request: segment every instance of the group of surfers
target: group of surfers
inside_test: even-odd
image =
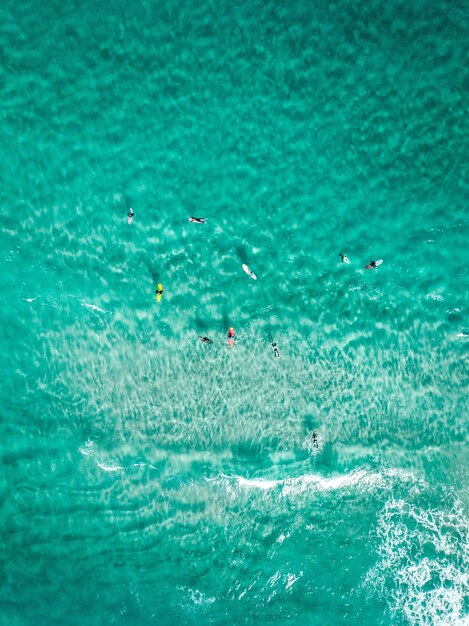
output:
[[[228,344],[230,347],[234,347],[235,337],[235,331],[233,327],[230,327],[227,334]],[[155,293],[158,302],[160,301],[164,292],[163,285],[158,283]],[[206,218],[198,217],[189,217],[189,223],[205,224],[207,220]],[[128,225],[132,224],[135,213],[131,207],[127,213]],[[271,345],[274,355],[277,359],[280,356],[277,344],[274,340]],[[377,268],[382,262],[382,260],[378,261],[370,261],[370,264],[365,267],[368,269]],[[200,342],[207,344],[213,344],[212,340],[205,336],[199,336]],[[243,266],[243,268],[253,279],[257,278],[253,272],[251,272],[247,266]],[[340,253],[341,260],[347,264],[351,263],[348,257]]]
[[[233,347],[235,340],[235,331],[233,327],[230,327],[227,334],[228,342],[229,347]],[[377,269],[377,267],[383,263],[382,259],[378,260],[371,260],[369,264],[365,266],[365,269]],[[157,300],[160,301],[164,292],[162,283],[158,283],[155,293]],[[205,224],[207,220],[206,218],[198,217],[189,217],[189,223]],[[130,208],[127,214],[128,224],[131,225],[135,214],[132,208]],[[276,342],[274,340],[271,345],[274,355],[277,359],[280,356]],[[205,336],[199,336],[200,342],[207,344],[213,344],[212,340]],[[348,264],[352,263],[346,255],[339,253],[342,262]],[[248,267],[243,265],[243,268],[255,281],[257,278],[254,273],[250,271]],[[459,335],[469,335],[469,332],[464,332]]]

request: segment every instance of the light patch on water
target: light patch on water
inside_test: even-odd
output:
[[[195,611],[203,611],[216,601],[216,597],[208,596],[198,589],[191,588],[189,587],[179,586],[178,590],[183,596],[181,604],[189,613]]]
[[[444,299],[442,295],[435,292],[434,292],[426,295],[426,297],[435,301],[443,301]]]
[[[402,615],[411,626],[467,626],[468,621],[464,616],[464,603],[469,581],[467,566],[469,555],[469,526],[459,503],[450,511],[424,509],[411,505],[403,500],[391,500],[386,504],[378,522],[377,533],[380,544],[378,549],[379,561],[370,571],[365,580],[365,587],[373,589],[387,601],[393,613]]]
[[[464,394],[455,392],[465,381],[464,365],[455,353],[450,359],[442,342],[428,342],[417,347],[413,337],[397,336],[393,347],[370,347],[361,332],[353,332],[317,345],[293,332],[281,336],[280,359],[274,359],[267,341],[255,341],[265,333],[256,321],[248,330],[237,326],[236,350],[227,350],[224,330],[209,333],[215,344],[208,350],[202,350],[194,334],[180,333],[173,340],[171,328],[161,321],[155,326],[152,311],[137,309],[130,314],[103,320],[104,327],[78,323],[42,334],[37,351],[38,359],[46,349],[52,357],[40,380],[62,411],[62,402],[73,403],[75,418],[96,441],[104,436],[127,441],[134,447],[140,447],[150,440],[167,449],[177,448],[179,452],[229,450],[237,446],[269,452],[291,452],[303,448],[314,454],[311,431],[314,426],[320,434],[318,452],[324,440],[330,447],[355,441],[366,447],[385,439],[407,444],[415,435],[422,444],[433,444],[458,433],[455,427],[466,403]],[[139,329],[140,339],[128,338]],[[422,417],[417,420],[408,417],[417,414]]]
[[[287,574],[286,579],[287,579],[286,586],[286,590],[290,589],[303,575],[303,571],[300,571],[298,575],[292,574]]]
[[[258,580],[258,578],[256,578],[249,586],[244,589],[238,597],[239,601],[240,600],[244,597],[247,592],[251,591],[252,588],[257,584]]]
[[[196,589],[187,589],[191,601],[196,605],[202,606],[207,604],[211,604],[216,601],[216,597],[208,597],[200,591]]]
[[[277,594],[284,590],[289,592],[293,586],[303,575],[303,571],[299,571],[297,574],[289,572],[285,573],[277,570],[268,580],[264,588],[264,592],[267,592],[267,602],[270,602]]]

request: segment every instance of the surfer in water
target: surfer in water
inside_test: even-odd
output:
[[[189,222],[195,223],[199,223],[201,224],[206,223],[206,218],[189,217]]]
[[[159,302],[164,292],[163,287],[161,283],[160,282],[157,286],[157,288],[155,291],[155,293],[158,299]]]
[[[208,338],[209,337],[200,336],[198,337],[202,343],[209,344],[213,344],[213,341]]]
[[[370,261],[369,268],[376,268],[377,266],[376,261]]]
[[[235,332],[234,328],[232,327],[230,327],[227,334],[228,339],[228,343],[230,347],[230,348],[234,346]]]
[[[314,431],[313,430],[312,437],[312,442],[314,447],[317,448],[318,448],[319,444],[318,440],[318,436],[316,432]]]
[[[346,263],[349,264],[350,262],[349,258],[341,253],[339,253],[340,258],[341,256],[341,261]]]
[[[135,214],[132,209],[131,207],[127,215],[128,219],[128,224],[132,224],[132,221]]]
[[[276,342],[274,340],[271,345],[272,349],[274,353],[274,355],[277,359],[279,357],[279,353]]]

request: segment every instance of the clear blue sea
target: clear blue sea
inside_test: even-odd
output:
[[[11,626],[467,626],[469,622],[468,369],[469,330],[468,191],[469,5],[455,0],[283,1],[143,0],[111,1],[5,0],[0,6],[0,182],[2,322],[0,332],[0,624]],[[227,346],[228,327],[237,330],[234,348]],[[244,262],[258,275],[255,282],[241,270]],[[364,269],[371,260],[384,259],[377,271]],[[189,216],[207,217],[206,224],[188,223]],[[165,288],[160,303],[154,296],[158,282]],[[280,357],[275,359],[270,342],[277,341]]]

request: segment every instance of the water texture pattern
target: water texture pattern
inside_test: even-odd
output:
[[[468,622],[468,479],[467,475],[468,357],[468,293],[468,6],[460,1],[214,2],[210,0],[98,2],[6,0],[0,5],[1,174],[0,197],[2,274],[0,477],[0,622],[9,626],[118,625],[466,626]],[[229,349],[225,334],[231,325],[237,330],[235,346]],[[373,259],[385,259],[377,271],[363,269]],[[258,275],[255,282],[241,270],[244,262]],[[192,215],[208,218],[206,225],[187,222]],[[165,290],[159,303],[154,292],[159,281]],[[281,357],[274,358],[270,341],[276,340]],[[199,342],[198,334],[214,340],[210,346]],[[131,206],[136,214],[129,226],[126,215]]]

